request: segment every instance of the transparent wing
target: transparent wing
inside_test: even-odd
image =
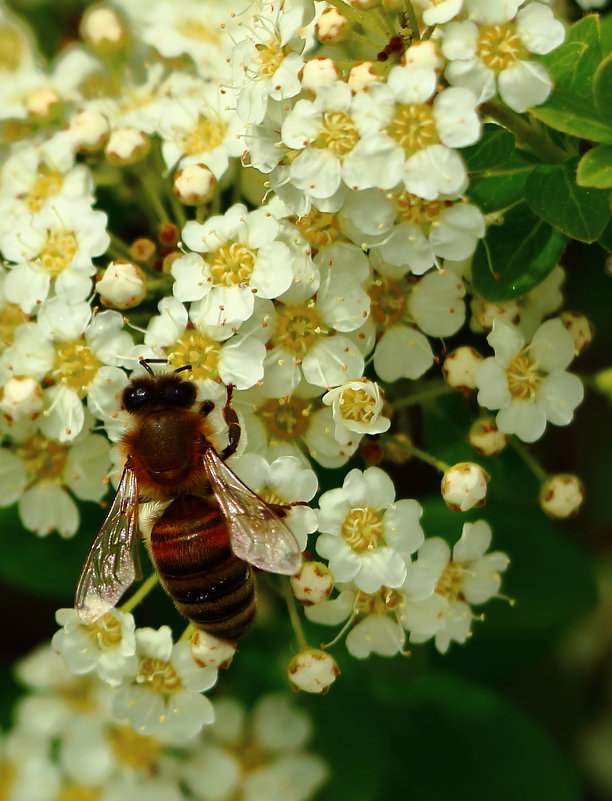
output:
[[[233,551],[237,556],[261,569],[272,572],[292,575],[298,571],[301,563],[301,555],[299,546],[293,534],[288,527],[265,501],[243,484],[212,448],[208,448],[203,455],[204,464],[216,498],[228,524]]]
[[[107,516],[92,545],[81,572],[75,596],[75,609],[80,619],[86,624],[92,623],[114,607],[139,573],[138,544],[139,531],[138,526],[138,489],[136,475],[130,467],[126,466],[122,475],[117,492]]]

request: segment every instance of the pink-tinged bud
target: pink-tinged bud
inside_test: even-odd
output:
[[[334,581],[332,573],[326,565],[320,562],[312,561],[303,563],[299,572],[290,579],[291,588],[296,598],[302,602],[305,606],[309,606],[327,599],[330,595],[334,586]]]
[[[471,446],[479,453],[486,456],[492,456],[501,452],[506,446],[508,442],[508,436],[498,429],[493,416],[486,416],[475,421],[472,425],[468,434],[468,440]]]
[[[129,32],[124,20],[114,8],[102,6],[92,6],[85,10],[80,25],[80,33],[85,42],[93,49],[100,52],[110,52],[124,49],[128,45],[130,37]]]
[[[227,668],[231,662],[236,650],[236,646],[230,642],[226,640],[219,639],[208,633],[198,629],[194,634],[191,640],[191,652],[193,660],[197,666],[201,668],[206,667]]]
[[[75,150],[87,152],[94,152],[103,148],[109,136],[109,125],[105,116],[101,112],[90,110],[83,110],[72,117],[69,124],[69,130]]]
[[[291,661],[288,668],[288,675],[290,684],[294,690],[300,690],[312,693],[325,694],[340,672],[334,659],[326,652],[316,649],[307,649],[296,655]]]
[[[560,318],[563,324],[573,338],[575,347],[575,354],[578,355],[584,351],[592,342],[595,332],[594,327],[584,314],[568,311],[561,313]]]
[[[336,8],[331,6],[323,11],[316,24],[315,29],[318,38],[322,43],[331,44],[339,43],[345,40],[352,27],[350,21]]]
[[[453,511],[464,511],[484,505],[486,501],[487,484],[491,477],[479,464],[468,462],[455,464],[445,471],[441,484],[441,490],[442,496],[448,507]]]
[[[5,384],[0,395],[0,410],[9,418],[15,422],[36,418],[43,408],[43,395],[41,385],[31,377],[12,377]]]
[[[174,192],[177,197],[184,205],[193,206],[201,205],[210,201],[215,194],[217,182],[215,177],[206,165],[198,164],[192,164],[176,171],[173,181]]]
[[[101,303],[105,306],[113,307],[119,309],[126,309],[135,307],[146,297],[146,286],[144,274],[139,267],[129,262],[121,260],[117,260],[110,263],[100,279],[96,282],[96,290],[99,294]]]
[[[575,516],[578,512],[584,500],[585,492],[583,482],[574,474],[558,474],[548,478],[542,486],[539,500],[540,506],[547,516],[556,519],[563,519]]]
[[[499,318],[509,323],[516,324],[520,318],[520,304],[518,300],[512,300],[504,302],[490,302],[479,297],[475,297],[471,304],[472,312],[472,328],[478,331],[488,331],[492,329],[494,321]]]
[[[347,78],[347,84],[353,93],[357,93],[365,90],[372,84],[382,80],[376,71],[372,62],[364,61],[351,68]]]
[[[482,355],[475,349],[469,346],[461,346],[450,352],[445,359],[442,368],[442,372],[445,380],[452,388],[464,391],[469,391],[475,389],[476,385],[474,381],[474,376],[477,369],[483,360]]]
[[[405,66],[412,67],[429,67],[439,73],[444,65],[444,61],[441,56],[438,46],[433,40],[421,40],[423,41],[413,42],[403,55],[402,62]]]
[[[339,76],[335,63],[332,58],[320,57],[315,57],[305,63],[301,73],[302,90],[316,92],[321,86],[331,84],[338,80]]]
[[[150,138],[143,132],[134,128],[118,128],[113,130],[107,143],[105,149],[105,155],[108,162],[113,165],[118,166],[124,166],[136,163],[146,157],[150,149]]]

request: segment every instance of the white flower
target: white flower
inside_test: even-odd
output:
[[[213,721],[214,714],[211,702],[200,693],[214,685],[217,677],[217,669],[210,667],[199,668],[192,658],[190,644],[184,641],[173,645],[171,630],[167,625],[157,630],[149,628],[137,629],[136,634],[138,665],[131,683],[114,691],[112,702],[113,713],[118,717],[125,718],[136,731],[143,734],[160,734],[183,741],[193,738],[203,726]]]
[[[384,586],[393,588],[401,586],[406,576],[406,562],[423,541],[423,533],[418,521],[422,513],[420,505],[415,500],[402,500],[395,502],[395,492],[392,481],[384,471],[376,467],[371,467],[362,472],[355,468],[348,473],[341,488],[331,490],[321,495],[318,516],[319,535],[316,545],[317,552],[329,561],[329,567],[336,582],[354,581],[357,587],[367,593],[372,593]]]
[[[407,598],[400,613],[400,620],[410,634],[410,642],[420,643],[434,637],[437,650],[444,654],[452,641],[465,642],[471,631],[472,615],[470,605],[484,603],[498,592],[501,582],[500,574],[508,567],[509,558],[502,552],[486,553],[491,541],[491,529],[485,520],[464,524],[461,537],[451,552],[449,547],[440,537],[429,538],[419,550],[418,557],[412,566],[412,571],[420,586],[423,577],[417,575],[418,570],[433,577],[435,582],[435,590],[433,594],[421,600]],[[410,571],[403,589],[409,596],[413,577]]]
[[[56,622],[64,628],[54,635],[52,645],[62,656],[69,670],[77,675],[96,671],[102,680],[112,686],[119,686],[127,675],[133,673],[135,648],[134,629],[135,625],[133,616],[113,609],[92,624],[86,625],[82,623],[73,609],[61,609],[56,612]]]
[[[344,384],[330,391],[323,396],[322,401],[326,406],[331,406],[335,427],[334,435],[337,441],[344,444],[353,439],[355,433],[361,435],[382,433],[389,429],[391,420],[382,414],[383,406],[383,398],[378,384],[365,378]]]
[[[534,335],[530,343],[526,345],[520,331],[515,327],[496,320],[487,339],[495,351],[495,356],[485,359],[475,373],[475,384],[479,388],[478,403],[490,409],[500,409],[495,420],[499,429],[508,434],[515,434],[525,442],[532,442],[542,437],[547,421],[557,425],[568,425],[572,420],[574,410],[583,399],[584,390],[580,378],[564,371],[574,357],[574,341],[559,319],[552,319],[543,323]]]
[[[468,88],[474,92],[480,103],[492,97],[497,90],[505,103],[517,112],[523,112],[532,106],[543,103],[551,92],[552,82],[544,66],[528,58],[530,53],[543,54],[548,53],[563,42],[565,35],[564,27],[548,6],[538,2],[531,2],[517,12],[517,8],[521,3],[490,0],[483,4],[480,0],[465,0],[469,19],[446,25],[442,45],[442,52],[449,61],[445,74],[451,85]]]

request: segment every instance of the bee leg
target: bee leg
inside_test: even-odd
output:
[[[213,409],[215,405],[213,401],[208,400],[201,403],[200,408],[200,414],[204,417],[208,416]]]
[[[226,403],[223,409],[223,416],[225,421],[228,426],[228,444],[223,450],[220,455],[221,459],[225,460],[236,452],[239,442],[241,433],[241,429],[236,412],[233,409],[231,405],[233,390],[233,385],[227,385],[227,398]]]

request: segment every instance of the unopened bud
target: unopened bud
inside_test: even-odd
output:
[[[35,418],[43,408],[43,395],[41,385],[31,377],[12,377],[4,385],[0,398],[0,409],[7,417],[16,422]]]
[[[109,52],[124,49],[129,42],[129,33],[125,22],[115,9],[105,6],[91,6],[84,11],[80,26],[80,33],[85,42],[94,50],[102,52]]]
[[[302,69],[301,80],[301,85],[303,90],[315,92],[322,86],[334,83],[339,77],[337,68],[333,59],[324,57],[315,57],[306,62]]]
[[[373,83],[380,81],[380,77],[374,68],[373,63],[368,61],[354,65],[350,71],[347,78],[347,83],[352,92],[355,94],[364,90]]]
[[[178,243],[180,236],[180,230],[176,224],[171,222],[163,222],[158,229],[158,239],[161,246],[165,248],[172,248]]]
[[[105,154],[107,159],[110,164],[117,166],[131,165],[145,158],[150,149],[150,138],[143,132],[134,128],[118,128],[113,130],[105,148]]]
[[[40,121],[47,121],[59,117],[63,105],[61,99],[54,89],[46,87],[35,90],[28,95],[25,103],[28,114]]]
[[[194,634],[191,640],[191,652],[193,660],[197,666],[201,668],[206,667],[227,668],[231,662],[236,650],[235,645],[228,641],[217,638],[210,634],[201,630],[197,630]]]
[[[575,516],[584,500],[585,492],[583,482],[574,474],[558,474],[548,478],[541,488],[539,501],[542,509],[550,518],[563,519]]]
[[[74,147],[77,151],[94,152],[104,147],[109,135],[109,125],[105,116],[101,112],[90,110],[83,110],[74,115],[71,120],[69,125],[69,129]]]
[[[445,359],[442,368],[442,372],[445,380],[452,388],[464,391],[469,391],[475,389],[476,385],[474,379],[475,371],[483,361],[483,357],[475,348],[468,346],[461,346],[450,352]]]
[[[173,186],[174,192],[177,197],[184,205],[195,206],[209,202],[214,195],[217,183],[215,177],[208,167],[202,164],[192,164],[178,170],[174,173]]]
[[[291,588],[296,598],[302,602],[305,606],[309,606],[327,599],[330,595],[334,586],[334,581],[332,573],[326,565],[320,562],[312,561],[303,563],[298,573],[290,578],[290,582]]]
[[[120,309],[126,309],[135,307],[143,300],[146,294],[146,286],[144,274],[139,267],[129,262],[121,260],[117,260],[110,263],[100,279],[96,282],[96,290],[99,294],[101,302],[104,306],[108,306]]]
[[[471,303],[472,315],[471,326],[473,330],[480,331],[488,331],[492,329],[495,320],[499,319],[512,324],[516,324],[520,318],[520,304],[518,300],[512,300],[504,302],[489,302],[480,297],[475,297]]]
[[[405,52],[402,61],[405,66],[412,67],[425,67],[433,69],[437,72],[440,72],[444,63],[436,43],[431,40],[414,41]]]
[[[508,442],[508,438],[506,434],[498,429],[494,417],[490,416],[486,416],[475,421],[472,425],[468,434],[468,440],[471,446],[479,453],[486,456],[492,456],[501,452],[506,446]]]
[[[579,355],[589,346],[593,339],[594,335],[594,328],[590,321],[583,314],[575,312],[568,311],[561,313],[560,318],[565,327],[571,335],[574,341],[575,351],[575,355]]]
[[[144,263],[150,261],[155,256],[157,249],[154,241],[145,237],[140,237],[133,241],[130,247],[130,254],[131,258],[138,262]]]
[[[308,649],[299,653],[291,660],[288,669],[289,682],[293,689],[312,693],[325,694],[340,672],[334,659],[326,652],[316,649]]]
[[[327,44],[339,43],[345,40],[352,27],[350,21],[336,8],[330,6],[323,11],[318,20],[315,27],[316,35],[320,41]]]
[[[464,511],[484,505],[486,501],[487,484],[490,479],[490,475],[479,464],[468,462],[456,464],[446,470],[441,483],[441,490],[442,496],[448,507],[453,511]]]

